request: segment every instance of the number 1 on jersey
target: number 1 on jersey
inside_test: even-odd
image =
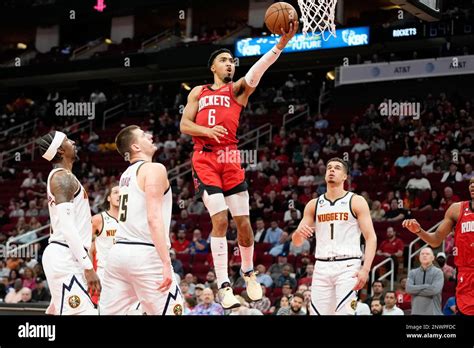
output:
[[[331,240],[335,239],[334,238],[334,224],[332,223],[330,224],[331,232]]]
[[[216,110],[215,109],[211,109],[209,110],[208,119],[208,125],[210,126],[214,126],[215,124],[215,114]]]

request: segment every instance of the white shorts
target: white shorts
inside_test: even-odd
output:
[[[249,216],[249,196],[248,191],[244,191],[227,196],[224,196],[223,193],[215,193],[210,196],[205,190],[202,198],[204,204],[209,212],[211,217],[216,214],[222,211],[229,209],[232,216]]]
[[[310,315],[354,315],[357,303],[357,292],[352,290],[358,281],[354,274],[361,269],[361,260],[357,259],[351,259],[342,261],[316,261],[313,276],[311,290],[311,306]]]
[[[45,249],[42,260],[44,270],[51,294],[51,302],[46,312],[47,314],[62,315],[97,315],[97,311],[88,293],[88,288],[84,273],[80,265],[75,259],[66,244],[59,244],[52,242]]]
[[[101,315],[124,315],[129,314],[130,309],[139,302],[143,312],[149,315],[181,315],[183,311],[183,297],[174,276],[168,292],[162,292],[158,290],[158,285],[162,280],[162,263],[154,246],[142,243],[118,242],[110,249],[102,285],[102,291],[99,302],[99,311]]]

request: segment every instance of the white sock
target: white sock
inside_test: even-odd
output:
[[[216,276],[217,280],[218,288],[220,288],[223,283],[227,282],[231,283],[228,277],[228,248],[227,241],[226,237],[211,237],[211,249]]]
[[[250,247],[245,247],[239,244],[240,253],[241,257],[241,268],[242,272],[247,273],[245,272],[253,271],[254,267],[253,263],[254,245],[253,243]]]

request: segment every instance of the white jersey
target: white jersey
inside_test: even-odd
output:
[[[88,250],[90,249],[92,241],[91,230],[92,232],[91,215],[88,196],[82,185],[76,178],[79,188],[74,195],[73,203],[74,205],[74,215],[75,219],[74,224],[77,228],[79,235],[84,247]],[[50,189],[50,182],[52,175],[61,170],[67,170],[63,168],[57,168],[50,171],[47,181],[47,186],[48,206],[51,224],[49,243],[56,242],[67,244],[66,240],[63,233],[59,227],[59,215],[56,207],[55,198]]]
[[[109,252],[114,243],[114,239],[116,232],[118,228],[118,223],[117,219],[112,216],[106,211],[100,213],[102,220],[102,228],[95,240],[96,252],[97,266],[104,268],[106,263],[107,256]]]
[[[137,173],[140,167],[146,161],[137,161],[129,166],[125,172],[121,176],[119,186],[120,194],[119,219],[119,225],[115,240],[117,241],[124,240],[131,242],[154,244],[152,240],[147,218],[147,210],[144,191],[138,186]],[[171,187],[169,187],[164,194],[162,205],[162,213],[166,242],[169,249],[171,247],[169,236],[172,208],[172,198]]]
[[[362,253],[360,244],[361,238],[361,233],[357,218],[352,210],[351,203],[354,193],[348,191],[344,196],[332,202],[326,198],[326,195],[321,196],[316,200],[315,229],[316,243],[315,256],[320,259],[331,258],[361,257]]]

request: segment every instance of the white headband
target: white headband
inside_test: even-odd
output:
[[[44,153],[42,157],[49,161],[51,161],[55,156],[57,152],[57,150],[61,145],[66,136],[63,132],[57,131],[56,130],[54,138],[52,142],[45,153]]]

